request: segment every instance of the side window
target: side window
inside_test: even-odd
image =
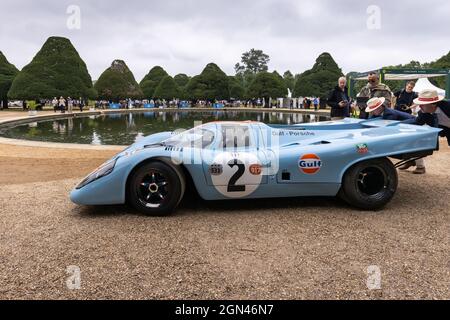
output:
[[[252,146],[250,130],[248,126],[241,125],[243,126],[222,126],[222,141],[221,145],[222,149],[231,150],[229,149],[248,148]]]

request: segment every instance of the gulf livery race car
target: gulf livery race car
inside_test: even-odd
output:
[[[71,201],[81,205],[108,205],[128,203],[143,213],[156,216],[169,214],[177,207],[183,197],[186,187],[195,189],[204,200],[243,199],[312,196],[339,196],[351,205],[364,210],[375,210],[383,207],[391,200],[397,190],[398,178],[396,168],[409,161],[432,155],[438,148],[438,129],[404,124],[396,121],[344,119],[344,120],[310,124],[284,125],[268,125],[256,122],[217,122],[205,124],[183,132],[165,132],[151,135],[132,145],[105,163],[84,179],[71,193]]]

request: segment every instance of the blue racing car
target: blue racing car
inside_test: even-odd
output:
[[[71,193],[71,201],[81,205],[108,205],[128,203],[143,213],[154,216],[169,215],[182,200],[186,187],[195,189],[204,200],[268,198],[311,196],[339,196],[351,205],[364,210],[375,210],[383,207],[391,200],[397,190],[398,178],[396,168],[406,162],[432,155],[438,148],[439,129],[403,124],[396,121],[344,119],[344,120],[310,124],[284,125],[268,125],[257,122],[216,122],[205,124],[183,132],[163,132],[146,137],[115,156],[86,177]]]

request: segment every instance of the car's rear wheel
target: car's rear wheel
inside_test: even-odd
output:
[[[398,178],[397,171],[391,161],[386,158],[374,159],[361,162],[351,167],[344,176],[340,196],[342,199],[351,205],[366,210],[376,210],[381,208],[391,201],[397,189],[398,183]]]
[[[140,166],[132,173],[128,181],[127,196],[128,202],[135,208],[146,215],[153,216],[164,216],[173,212],[177,207],[183,196],[185,187],[185,180],[181,170],[178,170],[163,162],[155,161]]]

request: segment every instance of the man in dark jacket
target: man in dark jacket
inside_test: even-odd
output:
[[[342,119],[350,116],[350,104],[351,104],[346,85],[347,81],[345,77],[341,77],[338,81],[338,85],[331,92],[328,98],[327,103],[331,108],[331,120],[337,120]]]
[[[405,89],[402,90],[395,93],[394,95],[396,98],[396,102],[395,109],[401,111],[405,112],[409,114],[412,114],[411,106],[413,106],[413,103],[414,99],[418,98],[418,93],[414,92],[415,82],[411,81],[409,81],[406,85]]]

